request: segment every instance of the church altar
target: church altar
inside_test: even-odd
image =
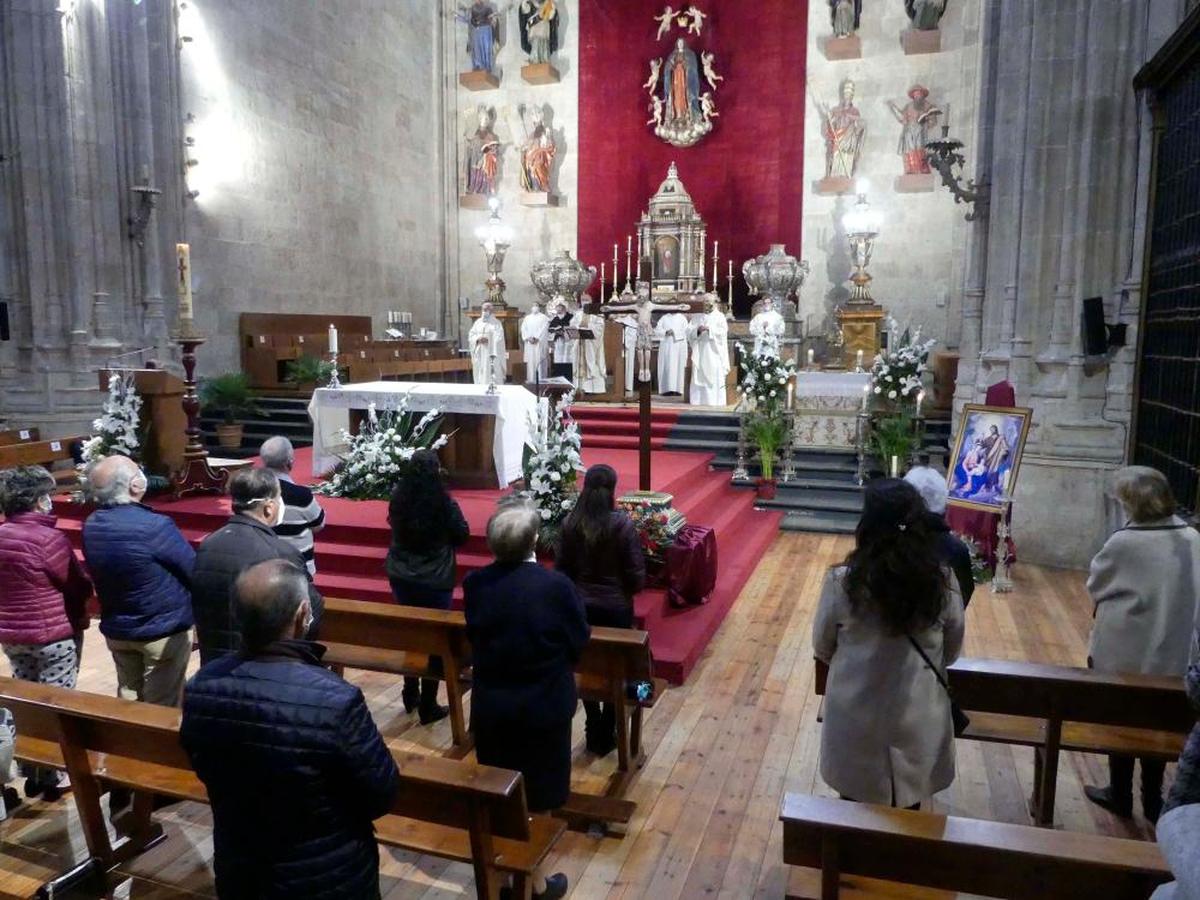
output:
[[[796,442],[798,446],[844,449],[856,447],[857,416],[862,408],[865,391],[871,380],[870,374],[847,371],[801,371],[796,374],[794,405]]]
[[[334,468],[344,447],[340,438],[340,430],[354,431],[372,403],[379,412],[398,404],[408,394],[408,410],[421,413],[437,408],[445,415],[441,433],[451,437],[448,445],[439,452],[452,484],[463,487],[504,487],[522,477],[523,448],[532,440],[531,425],[537,410],[537,397],[520,385],[497,385],[495,394],[489,394],[487,385],[380,381],[347,385],[340,389],[321,388],[314,391],[308,410],[313,426],[312,475],[323,476]]]

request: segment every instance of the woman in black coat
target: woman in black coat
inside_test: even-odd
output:
[[[596,626],[631,628],[633,624],[633,599],[645,582],[645,560],[637,531],[629,515],[615,506],[616,472],[611,466],[600,464],[588,468],[582,490],[574,508],[563,524],[556,562],[558,570],[570,578],[583,598],[589,624]],[[609,704],[585,701],[587,748],[602,757],[615,749],[616,709]]]
[[[577,702],[574,668],[590,635],[582,603],[570,580],[537,564],[534,552],[541,520],[535,508],[523,500],[504,503],[489,521],[487,537],[496,562],[467,576],[464,582],[465,618],[473,655],[472,721],[478,762],[522,772],[529,809],[533,812],[552,810],[565,804],[569,793],[571,762],[571,726]],[[559,898],[566,893],[567,879],[560,873],[550,877],[537,898]]]
[[[395,601],[402,605],[449,610],[456,578],[456,548],[464,544],[469,536],[469,527],[458,504],[450,497],[443,484],[438,458],[432,450],[418,450],[413,456],[409,468],[401,477],[390,500],[388,517],[393,538],[385,564]],[[437,704],[438,679],[432,678],[419,679],[405,676],[402,698],[407,714],[419,707],[420,723],[429,724],[447,717],[449,708]],[[441,657],[430,657],[430,673],[440,674]]]

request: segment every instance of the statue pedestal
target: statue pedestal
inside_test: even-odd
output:
[[[834,61],[856,59],[862,58],[862,51],[861,40],[857,34],[844,37],[833,36],[826,38],[822,46],[822,51],[827,60]]]
[[[845,368],[853,370],[858,351],[862,349],[864,360],[863,367],[869,369],[871,362],[880,351],[881,335],[881,326],[885,316],[883,308],[877,304],[854,304],[848,303],[838,311],[838,319],[843,339],[843,358]]]
[[[460,85],[471,91],[482,91],[499,89],[500,79],[490,72],[479,70],[473,70],[460,73],[459,78]]]
[[[926,174],[908,174],[899,176],[895,179],[894,187],[895,193],[916,193],[933,192],[935,188],[935,181],[932,173]]]
[[[854,193],[854,180],[844,176],[829,176],[812,182],[813,193],[826,196]]]
[[[916,55],[936,53],[941,51],[940,29],[924,30],[908,29],[900,33],[900,40],[903,51],[906,55]]]
[[[559,197],[554,194],[543,192],[522,192],[519,199],[521,205],[529,207],[557,207],[559,204]]]
[[[534,85],[541,85],[559,83],[561,79],[560,73],[554,66],[548,63],[524,65],[521,69],[521,76],[526,83]]]
[[[460,195],[459,206],[464,209],[483,210],[488,210],[488,196],[483,194],[468,193]]]

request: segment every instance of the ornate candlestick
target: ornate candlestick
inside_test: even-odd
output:
[[[187,441],[184,452],[183,468],[172,476],[171,481],[174,499],[178,499],[186,494],[208,492],[223,493],[228,477],[228,471],[212,469],[208,462],[208,453],[203,443],[199,423],[200,403],[195,375],[196,361],[196,348],[206,342],[206,338],[192,332],[192,319],[182,319],[175,341],[181,348],[181,360],[184,370],[185,390],[182,399],[182,405],[187,421],[185,432]]]
[[[626,294],[630,292],[633,278],[632,273],[632,236],[627,236],[626,267],[626,273],[627,273],[625,289]]]
[[[743,415],[739,413],[738,424],[739,424],[735,464],[732,476],[733,481],[748,481],[750,477],[747,464],[746,443],[744,429]]]
[[[1008,521],[1011,511],[1011,500],[1007,498],[1002,498],[1001,507],[997,528],[996,567],[991,586],[993,593],[1004,593],[1013,592],[1014,584],[1010,576],[1008,543],[1010,532]]]
[[[865,407],[856,414],[856,449],[857,459],[856,482],[860,487],[865,484],[867,474],[866,467],[866,450],[867,436],[870,425],[870,413]]]
[[[783,449],[784,459],[779,481],[786,484],[795,480],[797,472],[794,455],[797,435],[796,430],[796,416],[794,411],[789,410],[787,414],[788,420],[788,429],[789,437]]]
[[[495,351],[494,344],[489,341],[489,348],[491,351],[489,355],[489,378],[487,392],[488,395],[496,395],[497,389],[495,374],[495,365],[497,357]]]
[[[340,390],[342,386],[340,379],[338,363],[338,353],[332,350],[329,355],[332,368],[329,381],[326,387],[332,390]]]

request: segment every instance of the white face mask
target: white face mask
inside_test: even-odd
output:
[[[285,514],[285,506],[281,497],[276,497],[274,500],[276,510],[272,527],[277,527],[284,522]]]
[[[37,508],[40,512],[48,514],[52,512],[53,508],[53,502],[49,495],[45,495],[37,500]]]

